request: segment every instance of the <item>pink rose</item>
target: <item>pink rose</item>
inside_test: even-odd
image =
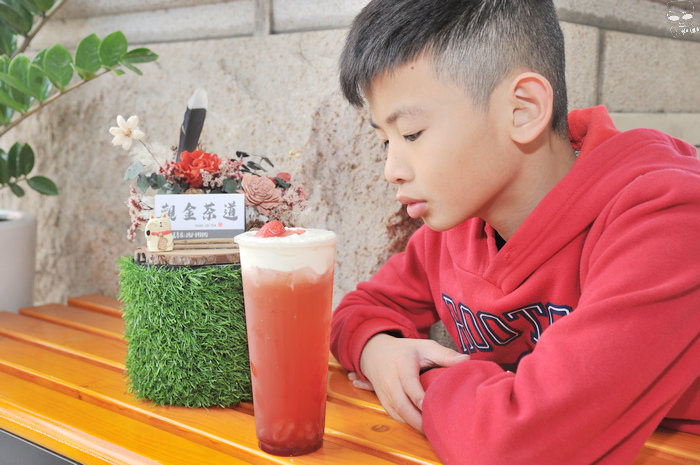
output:
[[[245,198],[245,204],[255,206],[261,215],[269,216],[271,211],[277,207],[281,201],[281,193],[276,189],[275,182],[266,177],[262,177],[253,175],[249,175],[244,177],[241,184]]]

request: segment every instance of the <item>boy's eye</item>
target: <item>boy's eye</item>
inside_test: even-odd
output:
[[[413,134],[411,134],[404,136],[404,139],[409,142],[412,142],[416,140],[421,136],[422,132],[423,131],[420,131]]]

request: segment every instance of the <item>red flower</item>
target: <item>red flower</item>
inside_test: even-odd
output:
[[[288,183],[292,182],[291,181],[291,176],[289,173],[285,172],[279,172],[276,177]]]
[[[217,155],[204,152],[200,150],[196,150],[192,152],[183,151],[181,155],[181,161],[175,164],[175,171],[177,175],[185,179],[190,188],[200,188],[203,183],[201,172],[205,171],[209,173],[214,173],[218,171],[221,163],[221,161]]]

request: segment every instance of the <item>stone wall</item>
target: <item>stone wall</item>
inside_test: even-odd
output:
[[[369,126],[367,112],[350,108],[337,89],[337,60],[348,26],[366,0],[121,0],[69,0],[38,36],[33,45],[40,48],[58,42],[73,48],[81,38],[95,31],[101,37],[120,28],[133,45],[146,45],[161,56],[157,63],[142,65],[143,75],[105,76],[62,98],[8,134],[0,143],[5,148],[15,140],[30,141],[38,156],[36,171],[57,181],[62,195],[49,198],[30,193],[20,200],[0,192],[0,207],[25,209],[36,213],[39,222],[35,303],[62,302],[69,296],[94,293],[116,296],[118,289],[117,257],[130,254],[143,241],[129,242],[125,237],[130,222],[125,204],[130,185],[121,179],[130,162],[125,151],[111,146],[108,128],[114,125],[116,116],[138,114],[147,141],[175,145],[186,101],[197,86],[207,89],[210,105],[202,139],[209,150],[224,156],[240,150],[269,156],[280,170],[288,171],[306,186],[315,210],[308,226],[331,228],[341,235],[337,253],[335,302],[359,281],[367,278],[394,252],[400,250],[417,224],[406,216],[394,199],[393,190],[383,179],[383,152]],[[620,127],[655,126],[700,146],[700,94],[697,90],[697,78],[700,74],[700,33],[671,38],[664,2],[656,0],[622,0],[615,2],[557,0],[567,47],[567,81],[572,109],[605,103]],[[287,159],[290,149],[302,153],[301,159]]]

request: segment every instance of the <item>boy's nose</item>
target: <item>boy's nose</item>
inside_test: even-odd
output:
[[[401,184],[408,181],[411,181],[413,177],[413,172],[409,165],[404,161],[402,156],[398,152],[391,149],[391,146],[387,153],[387,159],[385,163],[384,172],[385,177],[390,183],[397,184]]]

